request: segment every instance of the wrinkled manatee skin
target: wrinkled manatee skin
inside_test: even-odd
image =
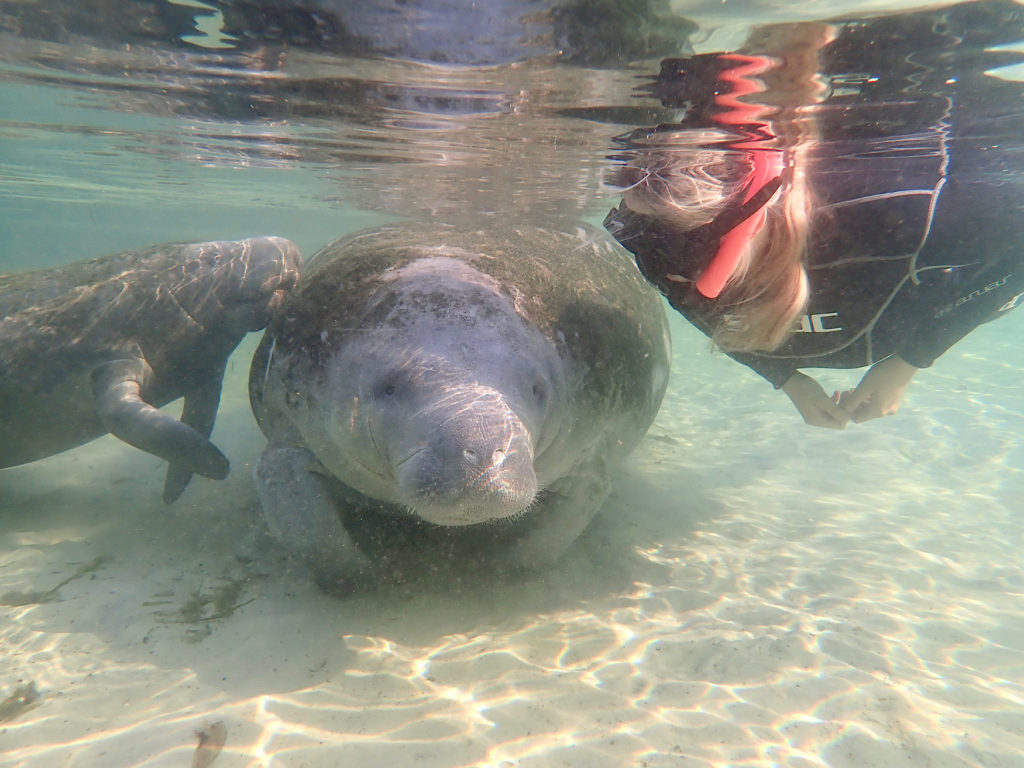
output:
[[[247,333],[262,329],[298,279],[302,259],[296,247],[284,238],[264,237],[243,240],[159,245],[143,251],[118,254],[56,268],[0,276],[0,462],[0,468],[26,463],[67,450],[109,433],[170,463],[163,495],[168,502],[180,497],[193,473],[220,480],[230,471],[227,459],[208,439],[214,425],[226,359]],[[157,409],[183,396],[184,404],[180,422]]]
[[[631,257],[599,231],[584,226],[567,232],[531,227],[477,230],[414,224],[381,228],[338,240],[319,251],[268,327],[251,367],[249,397],[269,444],[253,474],[271,533],[330,591],[345,593],[406,569],[406,556],[458,569],[471,561],[488,572],[542,568],[556,561],[591,520],[609,493],[608,472],[638,443],[658,411],[669,376],[669,336],[661,299],[639,274]]]

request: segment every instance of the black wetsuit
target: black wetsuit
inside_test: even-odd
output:
[[[779,387],[800,367],[853,368],[870,365],[894,353],[915,367],[926,367],[970,331],[1015,307],[1024,297],[1024,185],[1015,177],[961,172],[939,135],[893,141],[889,155],[868,159],[844,156],[842,143],[825,148],[833,156],[816,159],[823,171],[810,174],[818,204],[805,263],[810,286],[810,303],[795,335],[773,353],[731,355]]]
[[[925,367],[978,325],[1003,315],[1024,300],[1024,104],[1021,85],[988,76],[990,39],[979,39],[968,49],[962,37],[948,32],[951,12],[945,11],[946,28],[939,27],[936,14],[906,15],[845,28],[822,56],[823,71],[845,86],[816,109],[822,139],[808,163],[810,185],[816,200],[805,264],[810,286],[810,303],[796,333],[773,353],[730,354],[779,387],[799,368],[861,368],[895,354],[917,367]],[[710,332],[690,286],[665,280],[673,236],[649,227],[646,219],[622,208],[609,215],[606,225],[635,255],[642,271],[697,328]],[[684,96],[691,105],[716,64],[709,56],[664,62],[661,75],[653,87],[666,104]],[[992,35],[1015,35],[1024,21],[1021,7],[997,3],[952,9],[972,16],[951,19],[955,25],[978,30],[978,12],[990,13]],[[895,51],[889,71],[868,69],[856,54],[888,40],[902,40],[904,52]],[[679,126],[699,125],[706,116],[692,110]],[[905,52],[908,45],[924,46],[926,54]],[[645,225],[655,244],[645,243]]]

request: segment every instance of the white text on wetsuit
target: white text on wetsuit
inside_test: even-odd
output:
[[[1011,273],[998,280],[957,299],[954,303],[948,305],[940,309],[935,313],[934,317],[938,318],[952,311],[962,305],[1005,284],[1007,280],[1011,277],[1013,273]],[[1008,301],[1009,306],[1005,305],[998,311],[1006,311],[1014,306],[1019,297],[1015,297],[1011,305]]]
[[[838,312],[828,312],[805,315],[801,318],[795,331],[798,333],[828,333],[842,331],[843,327],[837,323]]]

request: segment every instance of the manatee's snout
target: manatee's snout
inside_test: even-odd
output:
[[[299,250],[291,241],[280,237],[266,236],[242,241],[242,251],[236,265],[239,282],[234,291],[232,302],[238,309],[247,331],[256,331],[264,328],[272,315],[289,291],[295,287],[300,275],[302,260]]]
[[[437,421],[417,447],[407,456],[399,460],[395,470],[399,493],[406,505],[422,518],[435,524],[453,526],[476,524],[514,516],[524,511],[532,502],[538,490],[533,464],[532,436],[519,418],[500,397],[484,402],[476,397],[469,406],[459,407],[447,399],[443,409],[456,411]]]

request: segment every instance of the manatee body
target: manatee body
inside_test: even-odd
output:
[[[220,480],[230,471],[227,459],[208,439],[215,422],[226,359],[248,332],[262,329],[289,289],[297,282],[301,258],[295,245],[282,238],[264,237],[242,240],[160,245],[143,251],[118,254],[56,268],[0,275],[0,468],[27,463],[85,443],[107,433],[170,462],[163,497],[171,502],[183,492],[193,473]],[[185,397],[180,421],[156,409],[180,397]]]
[[[496,569],[541,567],[557,559],[587,525],[609,493],[608,470],[636,445],[655,416],[666,388],[669,366],[669,335],[660,299],[636,269],[631,258],[591,227],[565,232],[537,228],[470,230],[434,225],[390,226],[341,239],[321,249],[271,322],[254,357],[250,375],[250,402],[269,443],[254,471],[260,502],[272,534],[309,567],[320,586],[343,593],[374,579],[381,560],[367,531],[383,518],[440,546],[467,546]]]

